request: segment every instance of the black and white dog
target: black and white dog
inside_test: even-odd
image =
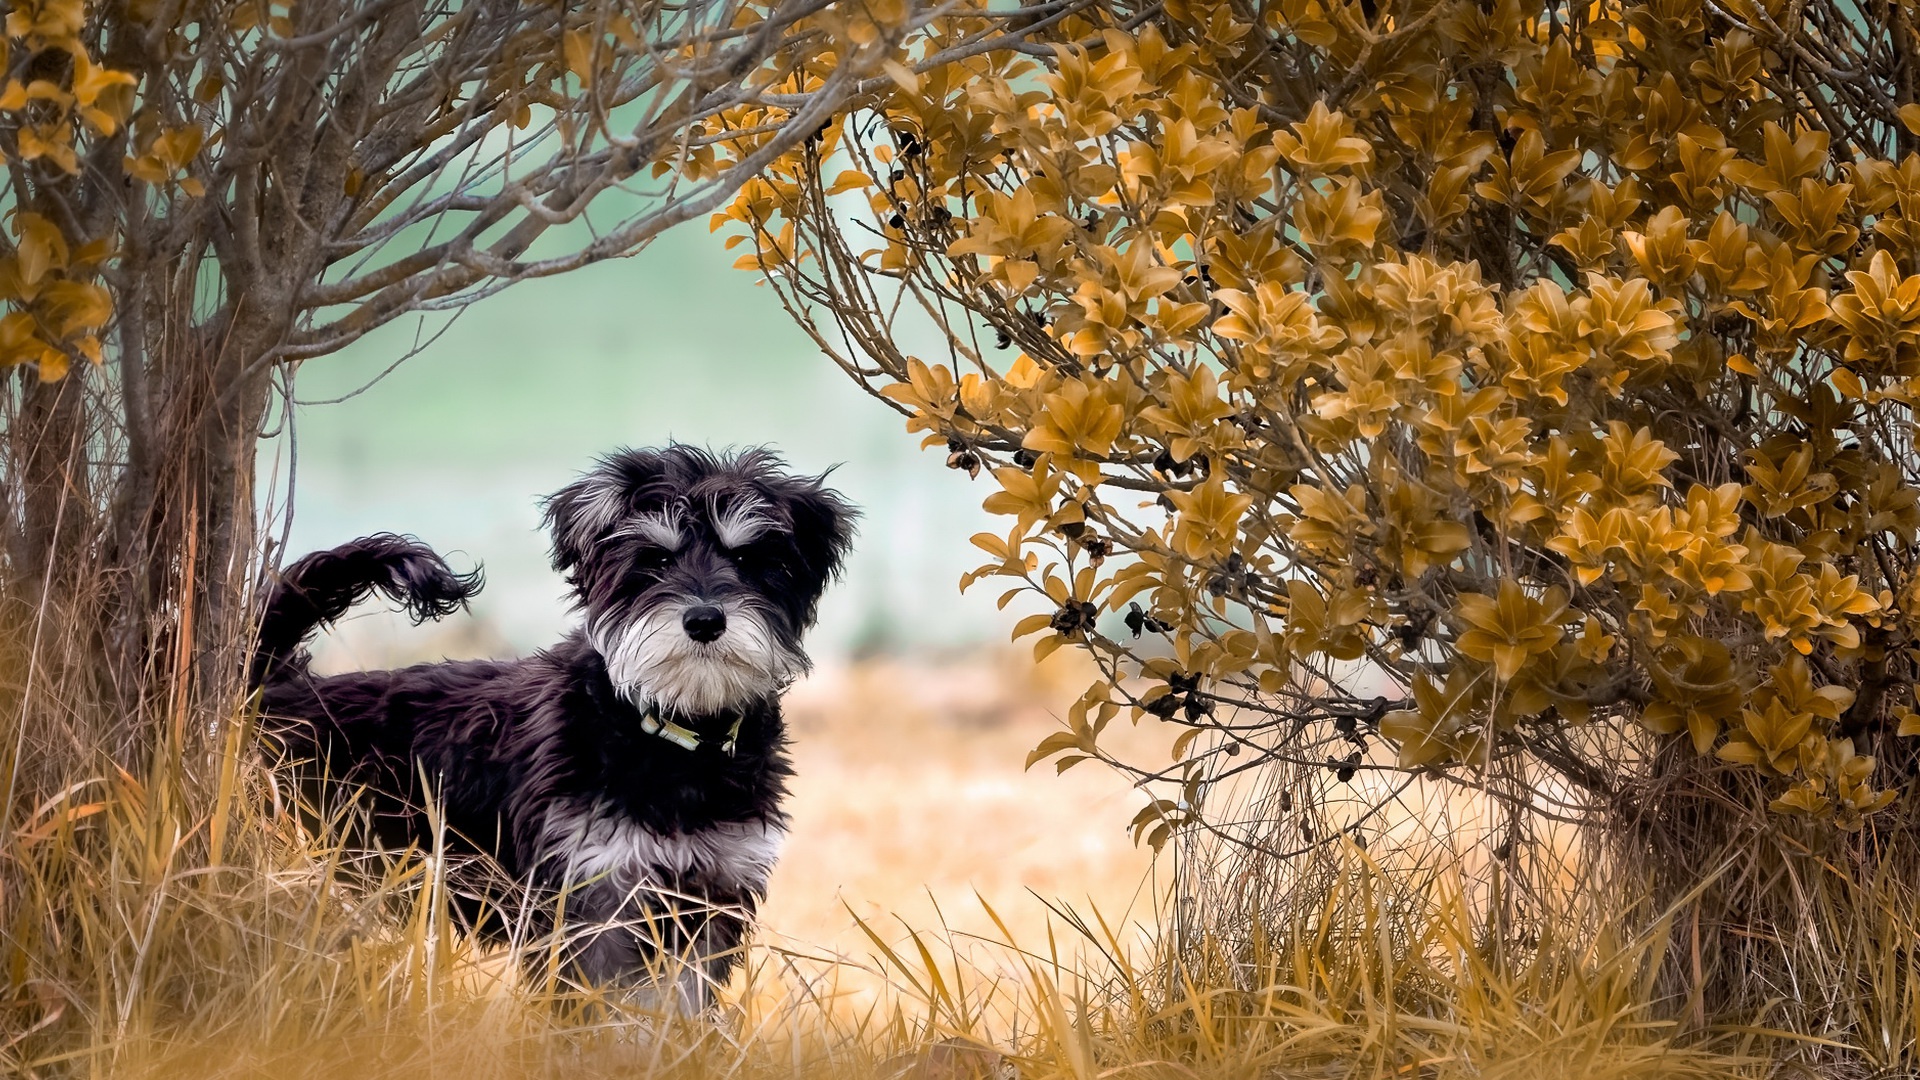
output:
[[[808,664],[800,640],[849,547],[855,510],[816,479],[790,475],[775,456],[759,449],[730,456],[673,445],[613,454],[545,503],[554,565],[572,584],[585,626],[526,660],[450,662],[324,677],[309,673],[305,639],[377,590],[404,604],[417,621],[446,616],[479,590],[478,575],[458,576],[427,546],[382,534],[304,557],[287,569],[265,605],[251,677],[260,692],[263,729],[289,769],[315,792],[358,791],[381,844],[432,848],[438,821],[450,854],[485,855],[506,875],[466,900],[465,913],[480,932],[502,933],[511,921],[559,932],[568,971],[588,985],[653,991],[670,1008],[700,1009],[734,965],[784,836],[783,796],[790,769],[778,698]]]

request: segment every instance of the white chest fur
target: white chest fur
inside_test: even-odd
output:
[[[665,884],[694,876],[725,887],[762,891],[785,839],[785,830],[762,822],[728,822],[691,832],[662,833],[603,806],[563,806],[550,811],[542,831],[544,857],[564,867],[567,880],[579,882],[604,876],[621,885]]]

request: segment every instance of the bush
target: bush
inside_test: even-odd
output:
[[[1920,114],[1910,60],[1920,42],[1906,10],[1821,2],[1285,2],[1048,8],[1023,56],[980,56],[895,82],[881,101],[774,166],[713,223],[743,223],[757,264],[836,363],[969,474],[984,473],[1008,531],[973,538],[989,560],[962,583],[999,578],[1040,603],[1014,634],[1091,651],[1104,674],[1035,756],[1064,768],[1096,758],[1159,791],[1137,822],[1147,841],[1224,834],[1276,879],[1340,837],[1395,837],[1395,821],[1431,813],[1434,787],[1451,783],[1489,802],[1487,880],[1554,821],[1582,824],[1601,845],[1542,873],[1637,873],[1660,910],[1705,888],[1703,944],[1671,972],[1676,999],[1753,1014],[1805,959],[1807,853],[1850,867],[1920,866],[1903,789],[1915,777],[1916,561],[1920,506],[1912,410],[1920,379]],[[1172,767],[1107,753],[1100,734],[1117,717],[1174,726]],[[1226,780],[1263,773],[1255,800],[1227,797]]]

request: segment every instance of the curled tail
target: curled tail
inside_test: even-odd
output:
[[[461,608],[482,586],[480,570],[463,575],[454,573],[440,556],[419,541],[392,534],[375,534],[331,549],[306,555],[286,569],[270,594],[261,620],[257,645],[250,666],[250,686],[258,687],[265,682],[304,670],[308,659],[301,645],[321,626],[335,621],[376,590],[402,604],[416,623],[440,618]]]

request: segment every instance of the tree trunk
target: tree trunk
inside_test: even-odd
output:
[[[119,296],[121,311],[139,313],[119,329],[119,355],[100,368],[76,368],[61,382],[41,384],[29,370],[9,373],[12,412],[2,464],[10,517],[0,595],[10,608],[5,625],[26,640],[26,668],[15,687],[22,793],[73,775],[96,753],[137,774],[157,748],[185,752],[239,705],[251,580],[256,572],[253,475],[256,447],[269,403],[269,371],[259,360],[284,328],[222,314],[193,327],[190,306],[167,293]]]

